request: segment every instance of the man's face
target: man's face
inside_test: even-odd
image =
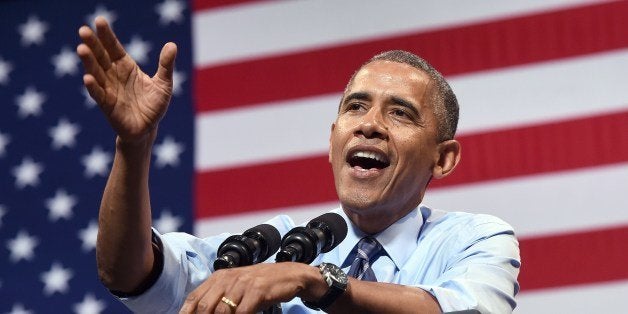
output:
[[[432,106],[427,100],[430,81],[429,76],[418,69],[402,63],[383,61],[375,61],[363,67],[357,74],[343,96],[337,119],[332,128],[329,157],[334,174],[337,193],[345,211],[363,231],[372,233],[380,231],[407,213],[419,204],[429,181],[435,164],[438,160],[437,123]]]

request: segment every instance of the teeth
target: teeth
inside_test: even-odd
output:
[[[380,162],[385,163],[386,161],[385,157],[381,155],[374,152],[358,151],[353,154],[353,157],[357,157],[368,158],[376,160]]]

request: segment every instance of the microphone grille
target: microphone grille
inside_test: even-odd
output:
[[[265,259],[276,252],[279,248],[281,243],[281,236],[278,230],[273,226],[269,224],[261,224],[245,231],[242,235],[252,238],[265,241],[267,245],[267,251],[263,259]]]
[[[345,239],[348,229],[346,222],[339,214],[333,213],[326,213],[316,218],[315,218],[308,223],[308,228],[317,225],[326,225],[333,235],[333,242],[331,246],[334,247]]]

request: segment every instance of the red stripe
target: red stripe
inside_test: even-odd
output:
[[[208,111],[342,91],[350,75],[366,60],[378,52],[393,49],[402,49],[417,52],[428,60],[446,76],[587,54],[619,48],[628,47],[628,2],[613,2],[539,14],[407,35],[291,54],[205,68],[196,71],[194,83],[197,111]]]
[[[564,170],[628,161],[628,111],[534,126],[466,135],[459,138],[463,148],[462,162],[451,177],[441,180],[434,180],[432,187],[438,187]],[[326,156],[315,156],[310,158],[198,173],[196,177],[196,216],[200,218],[282,207],[295,206],[336,200],[333,178]]]
[[[628,259],[628,251],[625,246],[628,241],[628,226],[584,232],[522,239],[520,244],[522,267],[519,279],[522,291],[526,291],[536,289],[623,279],[628,279],[628,268],[625,263]]]
[[[267,2],[270,0],[193,0],[192,5],[193,11],[198,11],[208,9],[213,9],[218,7],[222,7],[236,5],[245,3],[258,2]]]
[[[463,148],[461,165],[454,174],[445,180],[434,180],[432,187],[444,186],[550,172],[628,161],[628,111],[534,126],[507,129],[493,132],[470,134],[458,138]]]

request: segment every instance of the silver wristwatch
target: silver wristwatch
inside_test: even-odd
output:
[[[331,263],[323,263],[318,266],[321,274],[324,280],[327,284],[329,288],[322,298],[315,302],[303,301],[304,305],[312,309],[317,310],[325,309],[331,305],[337,298],[343,294],[347,287],[348,283],[348,278],[341,268]]]

